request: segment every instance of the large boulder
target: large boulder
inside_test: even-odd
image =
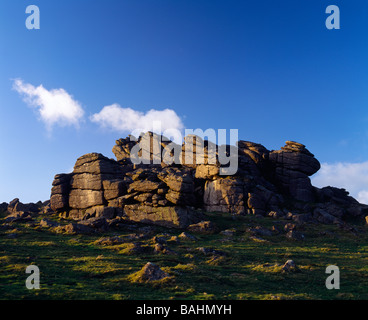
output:
[[[281,148],[281,150],[273,151],[269,153],[269,159],[274,168],[274,179],[276,184],[280,187],[282,191],[287,193],[296,200],[307,202],[313,202],[315,199],[314,189],[311,184],[309,177],[315,173],[320,169],[320,163],[305,147],[305,146],[297,142],[287,141],[286,146]]]
[[[92,153],[81,156],[77,159],[73,172],[69,174],[61,174],[55,176],[50,200],[51,205],[51,209],[57,212],[69,211],[70,209],[79,210],[84,210],[96,206],[107,204],[107,201],[120,196],[124,194],[126,187],[126,181],[124,181],[124,175],[120,166],[116,161],[107,158],[101,154],[97,153]]]
[[[69,209],[69,193],[71,188],[70,183],[71,179],[73,175],[71,174],[57,174],[54,179],[52,186],[53,186],[51,190],[50,205],[52,210],[56,212],[61,212]]]
[[[191,224],[201,221],[202,216],[200,213],[188,207],[169,206],[165,207],[155,207],[144,205],[136,204],[131,205],[124,205],[124,214],[130,221],[137,222],[159,225],[164,227],[175,228],[184,228]]]
[[[142,268],[142,269],[135,273],[127,277],[132,282],[144,283],[153,281],[157,281],[165,279],[170,277],[170,275],[162,270],[160,267],[153,263],[149,262]]]
[[[204,194],[204,200],[205,210],[212,212],[234,212],[242,215],[245,211],[245,199],[244,195],[245,185],[243,181],[239,179],[232,177],[227,177],[225,178],[220,178],[216,180],[212,181],[207,181],[205,185]]]

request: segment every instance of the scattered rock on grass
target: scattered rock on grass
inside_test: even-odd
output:
[[[283,266],[282,269],[283,272],[295,272],[300,271],[299,268],[298,268],[293,260],[287,260]]]
[[[186,232],[182,232],[178,237],[179,238],[182,240],[196,241],[198,240],[195,236],[190,234]]]
[[[117,236],[113,236],[115,237],[104,237],[97,240],[93,243],[95,244],[107,246],[118,245],[124,243],[124,240]]]
[[[207,234],[212,234],[216,232],[217,232],[217,227],[213,222],[209,221],[201,221],[201,222],[194,224],[188,226],[187,230],[194,233]]]
[[[256,227],[247,228],[246,231],[247,232],[255,236],[257,235],[260,236],[271,236],[273,235],[272,231],[271,231],[266,228],[260,226],[256,226]]]
[[[231,237],[235,235],[236,233],[236,229],[234,228],[230,229],[227,229],[220,232],[220,234],[224,235],[225,236]]]
[[[68,225],[55,227],[54,229],[56,232],[57,233],[76,234],[90,234],[94,232],[95,231],[91,228],[82,224],[76,223],[69,223]]]
[[[60,224],[54,221],[50,220],[46,218],[43,218],[40,222],[39,224],[40,226],[45,228],[56,227],[60,225]]]
[[[93,217],[88,219],[79,221],[78,223],[83,225],[87,227],[98,229],[106,229],[108,224],[107,223],[106,219],[103,217]]]
[[[293,230],[289,230],[291,231],[287,232],[286,237],[287,238],[291,240],[293,240],[300,241],[305,239],[305,237],[303,233]]]
[[[226,255],[226,253],[222,251],[213,249],[211,248],[200,247],[196,249],[202,253],[207,256],[211,255],[224,256]]]
[[[160,269],[160,267],[153,263],[149,262],[141,269],[141,270],[129,276],[129,280],[132,282],[148,282],[162,280],[169,277],[169,274]]]
[[[31,221],[33,220],[30,213],[28,212],[21,211],[17,211],[12,213],[5,218],[5,222],[22,222]]]
[[[255,242],[264,243],[269,243],[269,241],[258,236],[250,236],[249,239]]]
[[[175,252],[166,246],[162,244],[158,243],[156,243],[154,247],[154,252],[157,254],[167,254],[176,255],[176,252]]]

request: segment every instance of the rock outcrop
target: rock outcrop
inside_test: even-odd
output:
[[[204,220],[203,211],[241,214],[268,215],[274,217],[282,217],[292,212],[294,217],[306,220],[311,219],[321,223],[338,223],[349,217],[365,217],[368,211],[367,206],[360,204],[344,190],[331,187],[319,188],[313,187],[309,177],[319,170],[321,164],[305,146],[297,142],[287,141],[285,146],[276,151],[270,151],[260,144],[239,140],[236,146],[218,146],[193,135],[185,137],[183,145],[178,145],[161,136],[149,132],[137,139],[130,137],[117,140],[113,150],[117,160],[110,159],[98,153],[86,154],[77,159],[72,173],[56,175],[52,185],[50,204],[51,209],[66,218],[77,220],[84,220],[99,217],[110,219],[121,217],[129,221],[160,225],[166,227],[184,228]],[[237,157],[237,169],[235,174],[226,174],[228,168],[219,161],[222,152]]]
[[[295,142],[287,141],[286,146],[281,148],[281,150],[275,151],[269,153],[269,159],[274,168],[274,179],[281,189],[297,200],[308,202],[313,202],[315,199],[315,193],[310,181],[309,177],[315,173],[320,169],[320,164],[316,158],[306,149],[304,145]]]

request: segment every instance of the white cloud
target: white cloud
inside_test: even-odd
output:
[[[320,187],[331,186],[335,187],[344,188],[349,191],[350,195],[357,199],[359,202],[368,204],[368,160],[367,162],[357,163],[335,163],[333,164],[323,163],[319,172],[312,178],[312,182],[314,186]]]
[[[167,130],[182,130],[184,127],[180,118],[173,109],[158,110],[152,109],[145,113],[129,108],[123,108],[117,104],[113,104],[105,107],[98,113],[94,114],[90,117],[90,121],[97,123],[102,127],[109,128],[118,132],[133,132],[137,133],[151,131],[161,133]]]
[[[357,196],[357,200],[361,203],[368,204],[368,190],[363,190],[359,192]]]
[[[30,106],[37,108],[40,118],[45,124],[48,130],[51,130],[54,125],[64,126],[71,125],[78,127],[80,122],[83,117],[84,113],[83,109],[78,101],[74,100],[73,97],[62,88],[58,89],[47,90],[41,85],[37,87],[27,83],[25,83],[20,79],[15,79],[13,85],[13,89],[24,96],[24,101]]]

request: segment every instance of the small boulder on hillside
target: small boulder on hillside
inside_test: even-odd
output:
[[[148,262],[142,269],[135,273],[129,276],[129,280],[132,282],[139,282],[137,283],[156,281],[164,279],[169,277],[169,274],[160,269],[160,267],[154,263]]]
[[[199,240],[194,236],[186,232],[182,232],[178,237],[179,238],[182,240],[195,241]]]
[[[283,266],[282,269],[283,272],[295,272],[300,271],[296,264],[293,260],[287,260]]]
[[[55,227],[59,226],[59,223],[56,222],[48,219],[47,218],[43,218],[40,222],[40,226],[46,228]]]
[[[286,238],[291,239],[289,240],[293,240],[300,241],[305,239],[305,238],[304,234],[298,231],[292,230],[291,230],[286,233]]]
[[[201,222],[194,224],[188,226],[187,230],[194,233],[207,234],[212,234],[217,232],[218,230],[217,226],[212,222],[210,221],[201,221]]]

